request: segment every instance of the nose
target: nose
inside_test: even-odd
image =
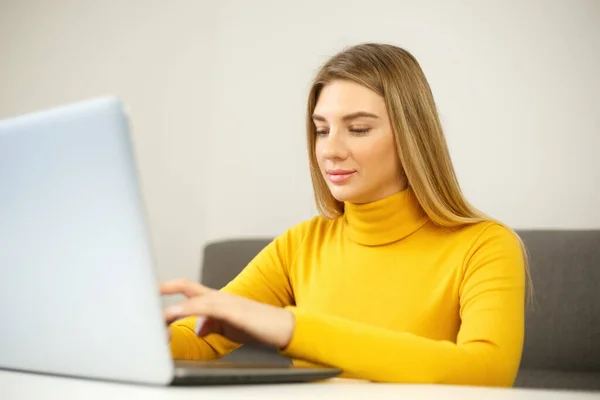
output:
[[[346,141],[342,129],[335,129],[331,128],[329,133],[325,136],[318,138],[317,143],[317,147],[320,151],[321,155],[326,159],[334,160],[335,159],[342,160],[348,157],[348,153],[349,153]]]

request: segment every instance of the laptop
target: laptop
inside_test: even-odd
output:
[[[302,382],[326,379],[339,375],[341,371],[335,368],[265,365],[211,361],[174,361],[171,356],[147,225],[127,118],[121,100],[113,97],[103,97],[7,119],[0,122],[0,368],[37,373],[155,385]]]

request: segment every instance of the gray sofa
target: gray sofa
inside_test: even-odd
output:
[[[534,288],[534,299],[527,309],[525,346],[519,374],[515,387],[592,390],[600,390],[600,230],[581,231],[565,230],[523,230],[518,232],[527,247],[531,262],[531,270]],[[205,247],[201,281],[206,285],[215,288],[222,287],[241,271],[241,270],[271,239],[237,239],[210,243]],[[269,348],[258,346],[244,346],[225,357],[230,360],[264,362],[276,364],[289,364],[289,360],[285,359]]]

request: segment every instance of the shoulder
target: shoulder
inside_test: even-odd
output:
[[[464,260],[464,279],[472,278],[476,276],[480,279],[490,279],[500,282],[500,279],[522,284],[524,280],[524,273],[526,269],[526,256],[522,242],[516,232],[500,222],[491,221],[475,224],[465,229],[470,235],[470,244]]]
[[[318,215],[309,219],[305,220],[286,230],[279,238],[290,240],[298,245],[305,241],[306,238],[320,238],[335,233],[339,226],[340,218],[331,219],[323,216]]]
[[[316,216],[310,219],[304,220],[297,224],[287,229],[279,235],[274,238],[261,252],[261,256],[275,257],[283,262],[287,265],[291,265],[297,257],[308,249],[313,247],[317,243],[321,242],[327,235],[331,235],[335,231],[330,228],[336,224],[337,219],[330,219],[320,216]]]
[[[485,251],[490,251],[494,252],[499,251],[505,253],[513,253],[517,255],[522,255],[522,243],[516,232],[505,225],[496,221],[488,221],[477,223],[465,228],[465,233],[470,239],[470,253]]]
[[[440,245],[446,244],[461,254],[467,259],[476,253],[485,252],[493,252],[497,250],[521,255],[522,251],[521,241],[518,235],[511,229],[500,222],[491,220],[450,228],[442,227],[430,224],[425,227],[424,233],[434,240],[439,241]]]

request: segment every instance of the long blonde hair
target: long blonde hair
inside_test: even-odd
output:
[[[330,58],[317,73],[309,92],[306,120],[308,149],[310,160],[310,169],[316,203],[320,213],[330,219],[344,214],[344,204],[333,197],[318,167],[315,151],[316,129],[312,116],[322,88],[333,80],[347,80],[360,84],[383,97],[391,123],[400,162],[407,180],[423,210],[434,224],[444,227],[457,227],[487,221],[496,221],[473,207],[465,198],[459,186],[430,86],[417,60],[406,50],[389,44],[366,43],[350,47]],[[508,227],[520,241],[525,261],[526,280],[530,288],[530,276],[525,246],[515,231]]]

